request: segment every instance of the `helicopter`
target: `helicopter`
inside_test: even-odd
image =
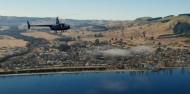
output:
[[[66,23],[61,23],[60,24],[59,19],[57,16],[56,20],[56,24],[48,25],[30,25],[29,21],[27,21],[28,28],[29,30],[32,26],[35,27],[50,27],[51,30],[54,30],[54,33],[57,34],[59,33],[56,31],[61,31],[61,33],[65,31],[65,30],[69,30],[70,29],[70,25],[64,24]]]

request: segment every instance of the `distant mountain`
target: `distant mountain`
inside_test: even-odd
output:
[[[32,23],[43,24],[54,24],[55,22],[55,18],[49,18],[51,17],[47,18],[31,17],[24,17],[8,16],[0,16],[0,25],[3,26],[18,26],[22,24],[26,24],[26,21],[28,21]],[[96,24],[103,25],[107,24],[112,21],[104,20],[83,20],[67,19],[60,19],[60,22],[66,23],[72,26],[73,27],[79,27],[88,26],[92,26]]]
[[[29,21],[34,21],[38,20],[38,18],[32,17],[22,17],[8,16],[0,16],[0,25],[5,26],[16,26],[20,25],[24,23],[26,23],[27,19]]]
[[[123,21],[119,21],[101,20],[84,20],[66,19],[60,19],[60,22],[62,22],[70,25],[72,28],[81,30],[92,31],[103,31],[114,30],[112,31],[120,30],[124,30],[132,27],[136,27],[146,25],[150,26],[154,24],[163,23],[168,23],[168,28],[173,28],[174,26],[177,22],[181,22],[190,23],[190,14],[180,14],[177,16],[171,15],[164,17],[158,17],[154,18],[150,17],[141,17],[134,20],[128,21],[130,20]],[[26,27],[26,21],[28,21],[32,24],[54,24],[55,22],[55,18],[45,17],[47,18],[31,17],[25,17],[7,16],[0,16],[0,26],[16,26],[25,25]]]

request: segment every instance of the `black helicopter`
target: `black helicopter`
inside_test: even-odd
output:
[[[54,30],[54,33],[57,34],[58,34],[57,30],[58,32],[60,29],[61,33],[65,31],[66,30],[70,29],[70,25],[68,25],[64,23],[60,23],[58,17],[56,19],[56,24],[48,25],[30,25],[29,21],[27,21],[28,27],[29,30],[31,27],[31,26],[42,27],[50,27],[51,30]]]

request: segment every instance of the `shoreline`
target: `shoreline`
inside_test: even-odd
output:
[[[39,73],[41,72],[37,73],[22,73],[8,74],[0,74],[0,77],[4,77],[19,76],[29,76],[42,75],[46,75],[61,74],[73,74],[88,73],[104,73],[109,72],[107,73],[112,72],[132,72],[147,71],[151,71],[153,70],[143,69],[125,69],[121,70],[117,69],[119,70],[110,70],[96,71],[75,71],[71,72],[73,71],[69,72],[64,71],[56,72],[43,72]],[[161,70],[170,69],[190,69],[190,67],[186,67],[182,68],[183,67],[164,67],[166,68],[162,68]]]
[[[59,74],[73,74],[88,73],[97,73],[112,72],[126,72],[141,71],[152,71],[150,70],[133,70],[129,69],[131,70],[112,70],[98,71],[78,71],[68,72],[64,71],[60,72],[49,72],[35,73],[19,73],[15,74],[17,73],[13,74],[3,74],[1,75],[0,73],[0,77],[4,77],[17,76],[29,76],[40,75],[44,75]]]

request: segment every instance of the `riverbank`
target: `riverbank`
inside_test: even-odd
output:
[[[87,73],[95,73],[110,72],[126,72],[141,71],[152,71],[150,70],[140,70],[130,69],[128,70],[111,70],[97,71],[76,71],[68,72],[64,71],[58,72],[50,72],[36,73],[22,73],[8,74],[0,74],[0,77],[15,76],[23,76],[38,75],[44,75],[59,74],[72,74]]]
[[[46,72],[32,73],[21,73],[7,74],[0,74],[0,77],[4,77],[15,76],[23,76],[38,75],[45,75],[60,74],[72,74],[87,73],[95,73],[110,72],[128,72],[143,71],[151,71],[153,70],[143,69],[121,69],[123,70],[119,69],[114,69],[116,70],[103,70],[99,71],[101,70],[91,71],[93,70],[89,71],[69,71],[71,72],[66,71],[52,72]],[[182,67],[166,67],[159,70],[172,69],[184,69]],[[190,68],[190,67],[184,67],[185,70],[186,69]]]

